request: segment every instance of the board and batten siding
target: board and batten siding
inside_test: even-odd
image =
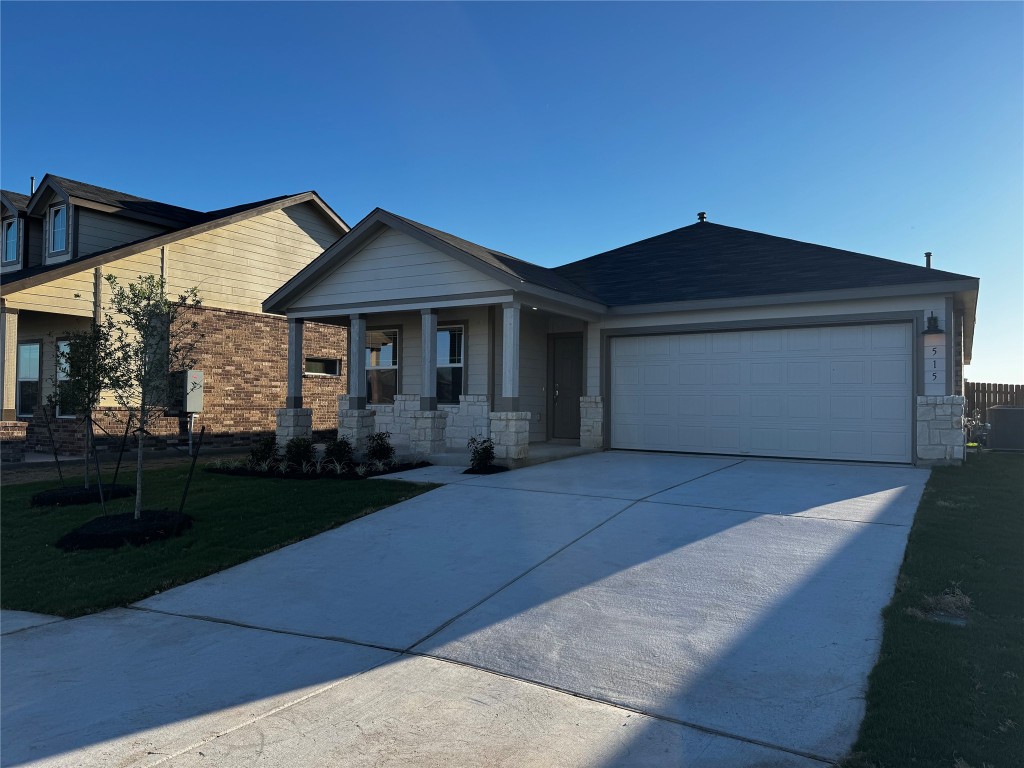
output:
[[[319,281],[307,292],[290,304],[290,309],[297,310],[327,306],[342,306],[358,303],[401,299],[416,300],[428,296],[444,296],[509,289],[505,284],[403,233],[389,229],[366,244],[353,256]]]
[[[119,216],[79,207],[77,209],[78,221],[78,256],[81,257],[152,237],[167,231],[168,227],[143,222]]]

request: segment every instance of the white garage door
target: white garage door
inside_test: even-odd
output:
[[[613,448],[909,463],[911,459],[912,389],[912,332],[910,323],[623,337],[611,339],[611,444]]]

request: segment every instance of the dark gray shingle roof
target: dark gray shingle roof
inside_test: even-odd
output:
[[[70,179],[50,175],[49,178],[56,182],[67,193],[72,196],[119,208],[125,211],[160,217],[188,225],[200,223],[206,219],[206,214],[195,210],[160,202]]]
[[[754,296],[972,279],[968,276],[711,223],[697,223],[553,269],[561,277],[576,284],[611,306]]]
[[[30,198],[26,195],[8,190],[0,190],[0,192],[10,200],[10,202],[16,206],[17,210],[23,212],[27,210],[27,204]]]

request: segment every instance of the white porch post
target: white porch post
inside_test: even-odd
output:
[[[348,376],[349,409],[356,410],[365,409],[367,400],[366,385],[365,351],[366,345],[366,321],[363,315],[355,314],[350,316],[349,335]]]
[[[420,410],[425,411],[437,411],[437,309],[422,309],[421,314],[422,375],[421,387]]]
[[[503,347],[501,400],[496,410],[501,411],[518,411],[520,391],[519,383],[520,321],[520,304],[512,302],[503,305]]]
[[[303,340],[304,320],[297,318],[288,318],[288,354],[287,379],[286,408],[294,409],[303,407],[302,387],[303,361]]]
[[[16,379],[18,323],[19,317],[17,311],[4,307],[0,312],[0,337],[2,337],[2,350],[0,350],[0,368],[2,379],[2,389],[0,389],[0,408],[2,408],[1,420],[16,420]]]

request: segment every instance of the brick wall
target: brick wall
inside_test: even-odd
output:
[[[26,442],[26,426],[23,422],[15,421],[0,421],[0,463],[14,463],[22,461]]]
[[[196,353],[196,368],[204,372],[204,411],[196,416],[195,431],[206,425],[205,445],[248,445],[256,438],[275,433],[277,408],[284,408],[287,388],[287,323],[284,317],[203,307],[198,310],[196,319],[204,336]],[[339,359],[341,363],[339,376],[303,376],[304,406],[313,409],[313,429],[323,434],[334,433],[337,427],[337,397],[347,391],[345,371],[347,330],[343,327],[306,322],[304,334],[304,356]],[[95,414],[97,443],[119,442],[125,426],[125,412],[120,409],[101,409]],[[150,421],[149,430],[160,442],[187,444],[187,420],[175,414]],[[82,450],[83,431],[77,420],[56,420],[51,415],[51,426],[60,452],[77,453]],[[40,413],[29,422],[28,450],[51,451],[50,437]]]

